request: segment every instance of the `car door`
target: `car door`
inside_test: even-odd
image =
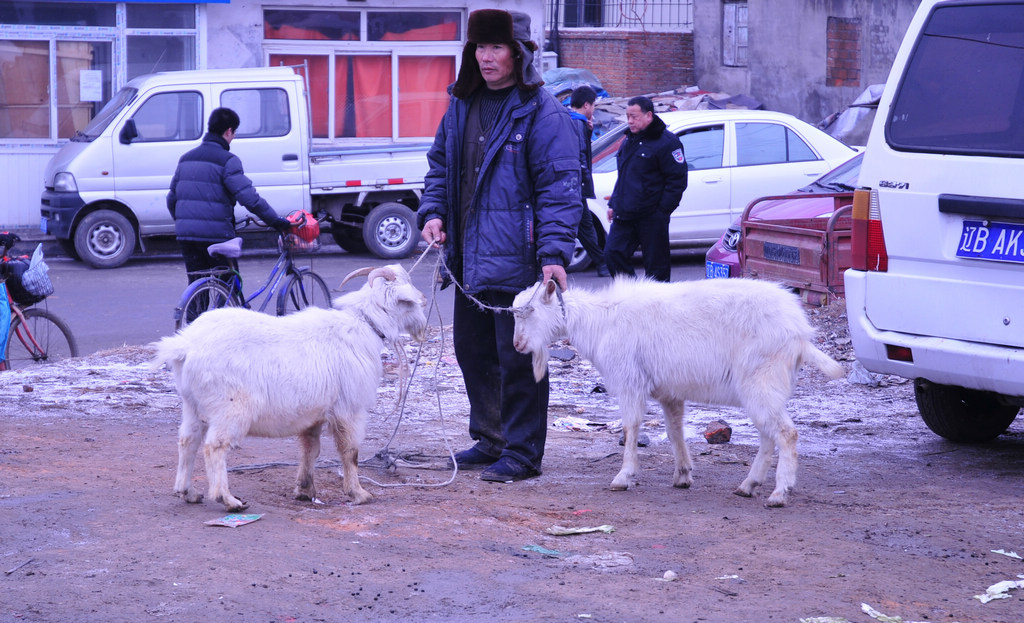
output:
[[[245,174],[250,178],[259,194],[282,216],[294,210],[310,208],[308,157],[302,143],[297,107],[303,103],[288,94],[294,94],[293,83],[286,82],[279,85],[240,86],[225,89],[219,96],[220,105],[235,110],[240,116],[240,125],[231,146],[231,151],[241,159]],[[236,219],[244,217],[248,213],[241,205],[235,205]]]
[[[140,233],[144,235],[174,233],[174,223],[167,209],[166,198],[171,179],[180,156],[200,143],[205,127],[203,110],[208,94],[202,84],[143,94],[141,103],[119,127],[115,127],[112,174],[116,198],[133,212],[138,221]]]
[[[732,171],[728,165],[727,123],[716,123],[687,128],[677,132],[684,149],[688,170],[688,184],[679,206],[672,214],[669,234],[673,244],[716,240],[732,221],[730,208]]]
[[[736,122],[734,126],[736,147],[734,174],[732,180],[731,222],[741,215],[746,206],[752,201],[764,196],[786,194],[813,181],[831,169],[830,164],[819,157],[811,147],[794,130],[780,123],[764,122]]]

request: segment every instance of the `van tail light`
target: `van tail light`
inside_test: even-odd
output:
[[[881,222],[877,191],[866,189],[857,189],[854,194],[853,208],[852,212],[851,267],[857,270],[883,272],[887,271],[888,259]]]

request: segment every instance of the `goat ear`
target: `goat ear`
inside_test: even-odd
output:
[[[553,279],[542,285],[544,289],[543,298],[544,303],[549,302],[556,293],[556,289],[558,286],[556,281]]]

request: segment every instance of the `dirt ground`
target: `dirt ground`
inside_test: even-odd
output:
[[[615,399],[600,390],[600,378],[586,360],[553,361],[550,427],[542,477],[514,484],[484,483],[475,471],[453,474],[445,467],[448,450],[468,447],[466,407],[458,368],[439,335],[424,347],[402,415],[389,414],[397,403],[395,357],[386,354],[387,373],[362,451],[364,485],[376,498],[362,507],[345,502],[334,464],[337,454],[326,442],[317,474],[320,504],[292,500],[298,444],[294,439],[251,439],[229,456],[231,490],[261,519],[236,528],[203,525],[227,514],[216,502],[190,505],[172,495],[179,403],[168,372],[148,370],[146,348],[125,348],[39,369],[0,376],[0,622],[241,621],[587,621],[624,622],[910,621],[1010,623],[1024,621],[1024,588],[985,604],[975,597],[997,582],[1024,577],[1024,560],[991,551],[1024,552],[1024,421],[993,443],[977,446],[952,445],[929,432],[917,415],[910,384],[888,376],[873,387],[804,371],[789,408],[801,433],[798,486],[782,510],[763,507],[771,485],[751,500],[733,495],[756,451],[757,435],[739,410],[691,405],[687,431],[697,470],[691,490],[671,488],[672,459],[658,407],[651,402],[638,484],[623,493],[608,490],[621,461]],[[824,348],[850,369],[852,361],[841,305],[810,311]],[[700,433],[718,418],[733,426],[731,442],[711,446]],[[611,526],[614,530],[559,536],[546,532],[555,526],[577,528]],[[397,463],[384,470],[381,450]],[[196,470],[205,489],[201,455]]]

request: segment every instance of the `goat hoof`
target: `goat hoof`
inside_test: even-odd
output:
[[[203,502],[204,496],[202,493],[191,493],[187,492],[177,492],[176,494],[190,504],[198,504]]]
[[[786,496],[784,495],[777,496],[773,494],[769,498],[765,504],[766,508],[783,508],[786,504]]]
[[[358,505],[369,503],[373,498],[371,493],[364,491],[350,494],[350,497],[353,504]]]
[[[691,483],[689,482],[675,482],[674,484],[673,482],[673,487],[683,489],[689,489],[691,485]]]
[[[752,497],[752,492],[743,490],[744,489],[737,488],[733,493],[738,496],[748,498]]]
[[[613,482],[609,488],[613,491],[623,491],[628,490],[629,487],[628,484],[624,484]]]

